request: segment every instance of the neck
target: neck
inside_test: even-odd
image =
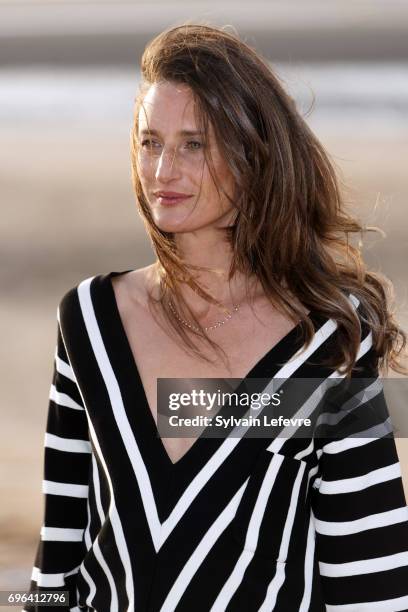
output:
[[[211,271],[195,271],[193,275],[202,288],[227,308],[231,308],[242,303],[247,297],[247,288],[252,296],[261,292],[260,282],[255,278],[248,279],[242,272],[236,272],[229,281],[228,276],[232,260],[232,253],[228,243],[220,241],[220,236],[210,231],[204,234],[193,233],[177,234],[176,239],[177,247],[185,262],[189,264],[211,268]],[[185,283],[181,283],[179,288],[183,297],[198,318],[220,312],[219,308],[206,301]]]

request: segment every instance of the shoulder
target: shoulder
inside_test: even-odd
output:
[[[378,374],[378,356],[374,344],[373,330],[368,320],[366,310],[362,301],[356,294],[350,293],[348,297],[358,320],[360,338],[355,362],[352,375],[357,377],[366,376],[372,376]]]
[[[93,282],[97,279],[100,279],[104,276],[101,274],[96,275],[81,279],[74,285],[69,286],[60,297],[57,306],[57,319],[62,332],[68,332],[73,328],[78,328],[78,324],[82,317],[80,295],[80,289]]]
[[[81,279],[74,285],[68,288],[59,299],[57,311],[57,317],[61,325],[69,325],[80,313],[87,295],[93,299],[97,299],[98,292],[98,288],[107,287],[111,286],[119,306],[134,305],[143,306],[147,303],[148,289],[153,286],[154,264],[148,266],[130,271],[101,273]]]
[[[148,266],[130,271],[123,274],[119,274],[111,277],[112,289],[114,293],[116,304],[123,321],[126,321],[128,317],[133,320],[136,316],[141,318],[141,320],[145,320],[145,315],[150,313],[149,302],[149,294],[155,294],[156,280],[155,265],[153,264]]]
[[[148,294],[154,286],[155,282],[155,264],[123,273],[111,277],[112,285],[117,299],[131,303],[136,306],[145,306],[147,303]]]
[[[375,374],[378,364],[378,358],[375,348],[374,335],[363,302],[356,293],[343,293],[348,303],[347,313],[348,327],[344,323],[344,319],[314,311],[313,321],[315,325],[315,333],[322,342],[318,342],[318,350],[312,361],[319,366],[327,367],[329,373],[342,358],[350,352],[353,343],[353,351],[356,350],[352,375],[357,376],[369,373]]]

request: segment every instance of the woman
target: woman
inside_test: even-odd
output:
[[[265,62],[252,49],[224,30],[200,25],[183,25],[162,33],[147,46],[142,59],[143,85],[136,104],[132,146],[133,177],[139,209],[158,259],[146,268],[93,276],[65,293],[58,308],[58,339],[45,445],[45,518],[30,589],[69,591],[71,610],[124,611],[240,611],[408,610],[408,520],[399,464],[381,386],[372,381],[389,367],[403,372],[399,357],[407,339],[391,315],[384,278],[367,271],[358,251],[348,238],[364,229],[344,211],[335,173],[324,151]],[[261,437],[157,437],[157,378],[194,378],[283,379],[306,378],[314,384],[309,394],[294,400],[295,414],[313,414],[322,380],[363,382],[363,392],[349,396],[342,405],[323,400],[326,435]],[[346,437],[344,427],[351,404],[357,419],[357,437]],[[374,413],[383,417],[373,430],[365,419]]]

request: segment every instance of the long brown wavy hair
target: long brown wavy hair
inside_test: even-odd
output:
[[[350,293],[359,298],[362,317],[371,330],[379,370],[407,373],[400,359],[406,345],[406,335],[394,319],[392,283],[381,274],[368,271],[358,246],[350,245],[350,239],[369,230],[346,211],[336,171],[325,150],[297,110],[294,101],[287,93],[267,62],[252,48],[225,29],[206,25],[186,23],[162,32],[147,45],[141,60],[142,85],[136,101],[131,141],[133,182],[138,206],[156,254],[160,283],[160,297],[148,301],[158,306],[185,347],[206,360],[191,336],[197,336],[217,350],[222,350],[206,333],[180,294],[179,285],[184,282],[210,302],[220,305],[197,281],[194,272],[204,268],[187,264],[177,251],[173,235],[160,230],[153,221],[138,174],[138,117],[145,93],[151,84],[161,81],[181,83],[191,88],[196,104],[198,120],[206,135],[211,122],[221,152],[227,161],[235,181],[237,196],[231,199],[236,211],[235,223],[225,231],[233,253],[229,279],[238,270],[259,280],[267,297],[278,310],[301,324],[305,347],[314,336],[314,328],[309,316],[295,304],[294,295],[305,308],[331,318],[338,322],[336,350],[326,363],[349,376],[354,366],[361,338],[361,323],[348,297]],[[170,302],[186,320],[194,321],[199,330],[187,331],[171,313]],[[206,162],[213,174],[211,158],[206,152]]]

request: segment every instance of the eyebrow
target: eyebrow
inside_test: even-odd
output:
[[[178,135],[185,136],[191,136],[204,135],[204,132],[199,130],[182,130],[178,132]],[[141,136],[142,135],[149,135],[160,136],[160,132],[158,130],[150,129],[144,129],[140,131]]]

